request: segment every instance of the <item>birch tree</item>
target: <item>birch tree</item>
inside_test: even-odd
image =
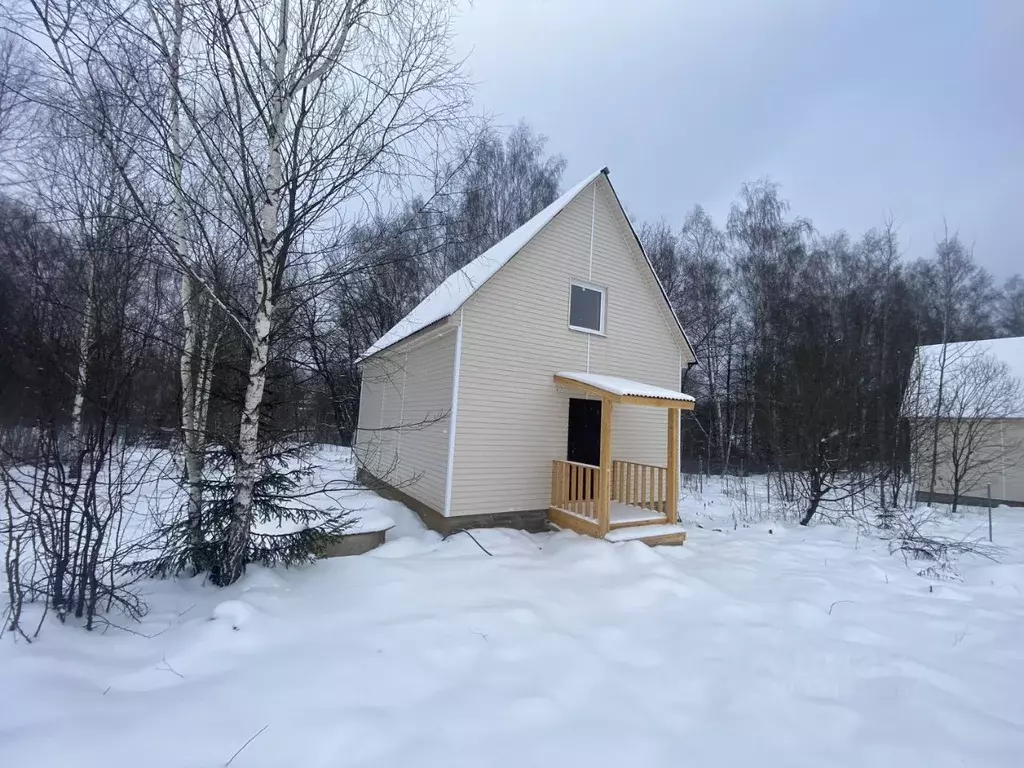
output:
[[[169,18],[165,18],[156,4],[149,5],[156,29],[166,23],[164,38],[167,42],[168,156],[174,232],[174,250],[176,263],[192,267],[182,271],[180,279],[180,306],[182,321],[182,335],[179,372],[181,383],[181,421],[184,471],[187,494],[187,519],[189,547],[192,551],[193,569],[198,572],[210,565],[201,558],[204,543],[203,508],[205,452],[207,434],[206,425],[210,389],[217,343],[212,330],[213,306],[211,296],[196,284],[196,271],[189,245],[190,210],[186,203],[184,168],[184,147],[181,114],[182,88],[182,50],[184,34],[185,8],[183,0],[173,0]]]
[[[94,347],[98,312],[97,295],[102,292],[98,282],[109,278],[107,263],[113,250],[120,248],[128,222],[136,222],[138,217],[109,146],[101,138],[110,115],[117,115],[125,125],[130,117],[116,90],[105,83],[97,83],[81,98],[64,88],[57,88],[50,100],[65,104],[60,110],[45,109],[39,121],[48,140],[35,146],[28,157],[35,180],[30,187],[40,205],[65,232],[69,243],[75,243],[78,280],[76,310],[76,342],[77,358],[71,378],[73,394],[70,411],[70,472],[76,478],[86,449],[84,416]],[[138,166],[134,165],[129,173],[138,173]]]
[[[457,66],[450,62],[448,48],[449,4],[408,0],[284,1],[219,2],[187,10],[195,16],[186,20],[205,42],[196,63],[197,96],[185,99],[183,82],[170,82],[200,152],[223,195],[248,257],[253,302],[241,302],[249,360],[234,461],[231,518],[216,579],[230,584],[244,572],[253,521],[253,494],[260,472],[260,423],[277,308],[290,289],[288,276],[316,256],[315,244],[322,225],[342,206],[381,192],[417,174],[417,141],[435,139],[460,119],[464,96]],[[173,62],[174,38],[158,37],[161,55]]]
[[[241,334],[249,355],[234,454],[231,518],[214,577],[223,584],[235,581],[244,569],[251,537],[253,495],[260,473],[260,426],[277,309],[299,287],[293,276],[313,274],[328,283],[334,276],[315,269],[325,231],[354,210],[373,208],[389,196],[402,193],[431,171],[432,156],[464,118],[467,96],[458,65],[448,50],[451,3],[446,0],[220,0],[199,4],[97,0],[80,4],[53,4],[30,0],[50,45],[49,60],[72,84],[112,61],[111,46],[131,51],[143,65],[118,71],[127,79],[126,90],[144,94],[135,104],[147,120],[164,185],[169,188],[172,225],[162,233],[169,254],[182,273],[182,415],[190,514],[196,518],[203,503],[198,484],[208,370],[210,334],[204,325],[215,310]],[[227,233],[239,257],[232,269],[248,281],[247,296],[222,291],[199,251],[211,249],[210,221]]]
[[[130,111],[133,123],[127,123],[100,112],[89,129],[113,162],[111,167],[128,192],[128,205],[145,217],[153,235],[169,256],[167,262],[179,271],[182,332],[179,371],[181,382],[180,416],[190,536],[195,550],[202,536],[203,454],[206,442],[205,415],[217,335],[211,329],[218,301],[206,278],[209,272],[200,261],[199,244],[209,244],[213,238],[201,231],[211,223],[204,219],[205,184],[189,184],[185,149],[188,137],[181,116],[186,7],[183,0],[175,0],[168,5],[104,0],[70,3],[28,0],[28,14],[14,17],[49,68],[51,76],[75,102],[85,103],[98,84],[115,92]],[[62,113],[75,120],[67,102],[43,92],[34,94],[53,113]],[[169,191],[170,224],[165,220],[164,207],[153,193],[163,188]],[[165,57],[158,54],[157,40],[166,41]],[[140,163],[146,172],[137,174]]]

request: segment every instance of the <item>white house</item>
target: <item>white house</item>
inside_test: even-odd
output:
[[[693,408],[693,398],[679,392],[682,369],[695,361],[693,351],[603,168],[587,177],[517,230],[451,276],[365,352],[361,359],[362,384],[356,447],[362,481],[407,503],[438,531],[493,525],[538,529],[550,524],[616,540],[635,538],[654,543],[680,543],[685,535],[677,524],[679,411]]]
[[[955,493],[960,503],[985,504],[990,485],[993,504],[1024,505],[1024,337],[1018,337],[923,346],[918,348],[906,403],[907,411],[914,421],[914,467],[919,499],[950,502]],[[933,462],[936,466],[934,492],[930,491]]]

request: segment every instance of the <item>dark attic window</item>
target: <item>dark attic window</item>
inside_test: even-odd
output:
[[[603,334],[605,322],[605,290],[598,286],[577,282],[571,282],[570,291],[569,327],[574,330],[591,333]]]

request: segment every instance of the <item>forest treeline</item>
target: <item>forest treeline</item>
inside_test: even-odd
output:
[[[1016,274],[999,285],[956,232],[937,241],[932,256],[912,261],[905,258],[895,217],[860,235],[818,232],[810,220],[792,213],[778,184],[758,179],[743,185],[725,221],[715,222],[701,206],[636,227],[700,361],[682,376],[681,386],[698,397],[698,407],[686,427],[683,454],[692,466],[762,469],[793,464],[804,430],[793,420],[816,419],[816,409],[842,400],[857,433],[850,460],[880,460],[898,453],[900,407],[916,345],[1024,334],[1024,280]],[[133,439],[167,442],[180,438],[182,321],[178,298],[181,276],[172,259],[165,260],[144,216],[125,216],[124,201],[98,213],[81,202],[8,192],[0,201],[0,354],[7,363],[0,371],[0,423],[11,428],[51,420],[70,426],[84,312],[100,333],[92,340],[95,387],[129,387],[121,428]],[[415,196],[388,213],[338,225],[317,257],[325,274],[308,275],[308,292],[297,288],[275,321],[263,411],[269,431],[311,441],[350,444],[357,419],[360,354],[449,275],[553,201],[565,184],[563,156],[548,153],[545,138],[523,123],[505,134],[491,127],[473,136],[464,163],[430,199]],[[244,392],[249,349],[241,329],[211,307],[217,339],[211,361],[208,432],[212,441],[232,443]],[[105,393],[89,391],[87,407],[100,407]],[[50,181],[72,199],[78,192],[56,177]],[[131,376],[118,375],[118,365],[131,365]],[[117,318],[108,331],[107,311]]]

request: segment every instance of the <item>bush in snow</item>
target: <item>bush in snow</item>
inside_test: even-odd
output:
[[[261,456],[261,470],[254,488],[253,527],[244,550],[244,566],[254,562],[265,566],[306,564],[315,559],[335,537],[344,533],[353,523],[351,512],[339,507],[326,509],[310,504],[306,500],[325,489],[307,487],[317,468],[310,460],[310,445],[296,445],[281,447],[266,445]],[[192,535],[194,523],[183,513],[161,526],[155,538],[163,544],[157,554],[134,563],[131,567],[134,572],[159,577],[188,573],[207,572],[214,584],[226,583],[221,570],[227,554],[233,511],[232,455],[230,450],[218,447],[207,456],[201,522],[202,538],[198,548]]]

